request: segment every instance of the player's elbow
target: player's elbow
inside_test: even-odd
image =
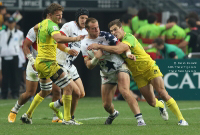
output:
[[[123,50],[118,48],[118,49],[115,50],[115,53],[118,54],[122,54],[124,51]]]

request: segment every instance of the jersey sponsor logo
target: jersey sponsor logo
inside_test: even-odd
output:
[[[157,74],[159,72],[156,70],[154,70],[154,74]]]
[[[53,26],[53,28],[55,31],[60,29],[56,26]]]

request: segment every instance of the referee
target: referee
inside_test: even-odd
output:
[[[2,99],[7,99],[9,87],[11,91],[12,98],[18,98],[19,90],[18,78],[19,80],[18,75],[18,66],[19,60],[18,55],[24,38],[23,33],[22,31],[15,29],[16,23],[13,17],[9,17],[8,20],[8,27],[0,32],[0,55],[2,59],[2,75],[3,77],[2,82],[2,86],[1,95]]]

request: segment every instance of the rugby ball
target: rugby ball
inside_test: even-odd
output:
[[[92,50],[87,50],[87,51],[89,58],[92,58],[90,59],[94,58],[94,54]],[[102,55],[100,59],[101,60],[103,60],[105,57],[105,55]],[[98,50],[93,50],[96,51]]]

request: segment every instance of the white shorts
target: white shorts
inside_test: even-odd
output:
[[[122,65],[119,69],[114,72],[110,74],[106,74],[100,71],[101,79],[101,83],[104,84],[118,84],[118,73],[121,72],[125,72],[129,74],[130,76],[131,73],[127,66],[125,65],[127,64],[122,64]]]
[[[26,69],[26,80],[33,81],[37,81],[35,82],[39,81],[38,74],[32,67],[32,65],[30,63],[29,61]]]
[[[63,65],[63,67],[67,70],[74,81],[78,79],[79,78],[80,78],[79,74],[78,73],[77,68],[73,65],[69,67],[68,65]]]

